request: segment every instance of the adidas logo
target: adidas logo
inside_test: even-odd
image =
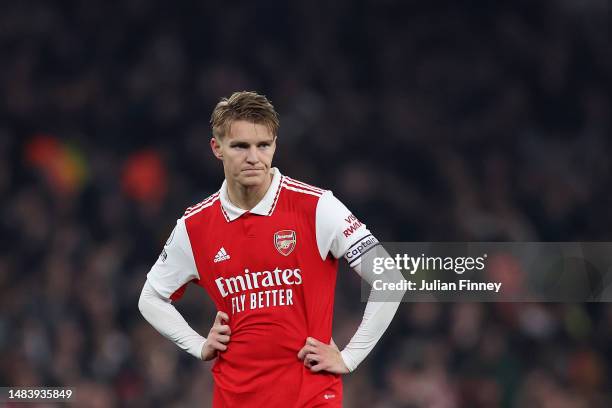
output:
[[[216,263],[230,259],[230,256],[222,246],[221,248],[217,253],[214,258],[214,263]]]

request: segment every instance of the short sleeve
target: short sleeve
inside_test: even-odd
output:
[[[319,199],[316,211],[316,231],[318,248],[322,259],[326,259],[329,253],[336,258],[345,257],[350,266],[354,266],[358,263],[362,255],[370,249],[379,244],[364,224],[360,221],[348,210],[346,206],[335,197],[331,191],[326,191]]]
[[[199,275],[196,266],[184,219],[180,218],[177,222],[175,227],[167,241],[159,257],[147,275],[147,279],[158,293],[166,298],[170,298],[175,292],[194,279],[199,279]]]

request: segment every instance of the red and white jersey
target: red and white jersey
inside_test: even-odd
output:
[[[345,257],[351,266],[358,263],[361,255],[379,243],[368,230],[331,192],[283,176],[278,169],[273,169],[273,178],[270,188],[260,202],[250,212],[238,208],[229,201],[225,181],[219,191],[200,203],[189,208],[179,220],[161,255],[147,276],[150,283],[161,295],[175,300],[181,297],[187,284],[192,282],[204,288],[219,309],[230,316],[231,339],[227,350],[219,355],[212,370],[215,382],[214,406],[283,407],[341,404],[342,395],[340,376],[327,373],[311,373],[298,358],[297,354],[309,336],[326,343],[330,343],[338,257]]]

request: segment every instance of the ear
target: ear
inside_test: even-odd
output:
[[[210,143],[211,149],[214,155],[220,160],[224,159],[223,158],[222,150],[220,141],[216,138],[212,137],[210,141]]]

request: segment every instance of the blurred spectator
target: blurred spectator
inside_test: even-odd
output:
[[[0,3],[0,119],[0,178],[2,251],[0,257],[0,377],[3,386],[74,386],[81,398],[75,407],[191,407],[211,399],[210,364],[193,360],[161,337],[141,318],[135,305],[146,274],[183,209],[217,190],[222,169],[209,152],[208,117],[217,100],[236,90],[255,89],[268,95],[281,115],[278,166],[288,175],[334,190],[383,241],[491,240],[546,241],[609,240],[612,222],[610,186],[612,57],[608,50],[610,14],[605,0],[458,2],[372,1],[233,3],[140,1],[43,2],[33,1]],[[612,308],[604,304],[403,304],[400,316],[363,366],[345,378],[346,407],[611,407]],[[362,313],[354,308],[359,279],[346,273],[339,275],[336,328],[338,343],[347,342]],[[192,287],[178,305],[194,329],[206,334],[213,312],[212,303]],[[514,268],[507,260],[498,259],[499,275]]]

